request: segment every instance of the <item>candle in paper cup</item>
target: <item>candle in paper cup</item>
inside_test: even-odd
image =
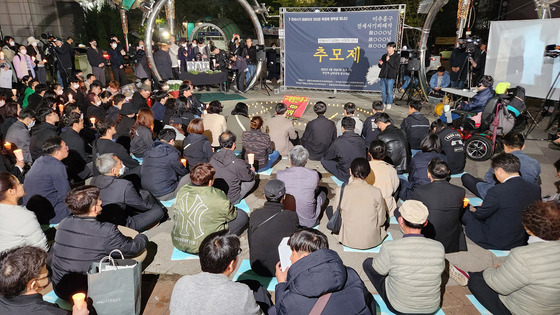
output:
[[[68,101],[71,102],[73,101],[73,97],[72,94],[68,94]]]
[[[90,120],[90,122],[93,123],[91,124],[95,126],[96,120],[96,118],[95,117],[91,117]]]
[[[187,159],[185,158],[181,158],[181,162],[185,168],[187,165]]]
[[[17,89],[12,89],[11,91],[13,96],[15,96],[17,93]]]
[[[255,164],[254,163],[254,158],[256,156],[252,153],[248,153],[247,155],[248,159],[248,163],[251,165]]]
[[[23,153],[21,149],[17,149],[13,151],[14,154],[17,160],[20,161],[24,160]]]
[[[77,293],[72,296],[72,299],[74,303],[80,311],[84,306],[85,304],[85,294],[83,293]]]
[[[58,107],[61,114],[63,113],[64,109],[64,105],[63,104],[59,104]]]
[[[12,144],[9,142],[5,142],[5,143],[4,145],[7,150],[11,150],[12,148]]]
[[[469,203],[469,199],[468,198],[464,198],[463,202],[463,206],[464,208],[468,207]]]

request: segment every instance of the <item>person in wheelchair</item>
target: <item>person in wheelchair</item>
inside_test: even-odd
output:
[[[481,113],[488,102],[494,95],[493,85],[494,81],[492,77],[488,75],[484,75],[479,81],[477,88],[477,92],[475,96],[468,102],[465,101],[456,106],[455,110],[452,115],[452,119],[453,121],[460,117],[460,113],[455,112],[458,110],[464,112],[468,112],[472,115],[471,119],[475,121],[475,124],[480,124],[481,115],[478,113]],[[440,118],[443,122],[448,122],[444,112]]]

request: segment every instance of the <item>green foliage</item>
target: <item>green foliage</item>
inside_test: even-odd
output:
[[[109,35],[115,35],[122,41],[124,38],[119,10],[108,4],[104,4],[98,12],[96,9],[83,11],[83,26],[75,34],[81,43],[88,44],[90,38],[96,38],[98,45],[101,49],[108,49],[109,45]],[[133,30],[130,27],[129,30]]]

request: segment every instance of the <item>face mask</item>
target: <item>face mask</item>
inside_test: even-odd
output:
[[[63,94],[63,90],[59,90],[57,91],[56,92],[57,95],[62,95]]]
[[[28,126],[28,129],[30,129],[35,125],[35,121],[33,119]]]
[[[198,45],[194,43],[193,42],[192,47],[196,47]]]
[[[143,45],[139,45],[138,48],[140,49],[144,49],[144,46]]]
[[[9,42],[10,46],[15,46],[15,42],[11,41]]]
[[[27,51],[26,49],[22,49],[21,51],[20,49],[21,54],[25,54],[24,55],[28,52]]]
[[[120,167],[118,175],[121,176],[125,173],[126,168],[124,164],[123,164],[121,168]]]
[[[114,50],[115,48],[116,50],[117,44],[111,44],[111,46]]]
[[[83,121],[84,117],[83,113],[82,112],[80,115],[80,119],[82,119]]]
[[[78,89],[79,88],[79,84],[74,84],[73,87],[74,89]]]
[[[98,106],[102,104],[102,103],[103,102],[99,101],[97,102],[96,103],[97,107]]]
[[[4,106],[5,105],[5,101],[4,100],[0,100],[0,107]]]
[[[97,43],[96,42],[92,42],[92,46],[97,46]]]

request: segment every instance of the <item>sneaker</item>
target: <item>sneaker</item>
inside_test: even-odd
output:
[[[393,104],[386,104],[385,107],[386,111],[387,110],[391,109],[392,105]]]
[[[470,278],[467,272],[466,272],[462,270],[450,263],[449,264],[449,270],[448,268],[449,277],[454,280],[460,285],[463,286],[467,286],[468,282]]]

